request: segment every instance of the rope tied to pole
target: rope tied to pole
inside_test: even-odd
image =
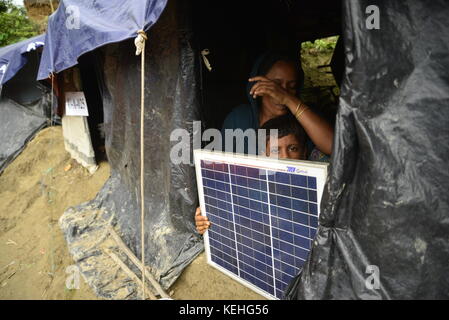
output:
[[[141,263],[143,267],[142,272],[142,277],[141,281],[142,287],[142,300],[145,300],[146,296],[145,275],[145,237],[144,239],[145,233],[144,220],[145,216],[144,185],[145,187],[144,172],[144,161],[145,157],[144,142],[144,128],[145,106],[144,94],[145,84],[145,46],[147,38],[146,34],[144,30],[138,30],[137,33],[138,34],[134,41],[136,48],[136,56],[141,55],[141,93],[140,136],[140,188],[141,210]]]

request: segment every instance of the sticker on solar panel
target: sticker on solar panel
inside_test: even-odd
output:
[[[306,161],[282,160],[226,153],[216,153],[204,150],[195,150],[195,162],[201,210],[202,214],[208,217],[212,225],[204,235],[208,263],[260,294],[270,299],[282,299],[284,291],[292,279],[299,273],[307,258],[318,226],[319,206],[327,173],[327,164]]]

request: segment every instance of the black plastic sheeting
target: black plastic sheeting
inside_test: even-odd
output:
[[[16,158],[25,147],[27,142],[33,138],[35,134],[47,125],[47,118],[33,112],[28,108],[17,103],[12,100],[3,97],[0,101],[0,173]]]
[[[202,238],[196,233],[194,223],[194,213],[198,203],[195,173],[193,164],[175,165],[170,160],[171,147],[179,141],[170,142],[171,132],[175,129],[186,129],[192,137],[192,121],[198,119],[197,84],[195,69],[197,58],[192,48],[189,15],[185,4],[171,1],[158,21],[148,34],[145,70],[145,235],[145,263],[149,265],[158,281],[167,288],[175,281],[182,271],[203,249]],[[114,215],[123,240],[139,258],[141,254],[140,237],[140,96],[140,57],[135,56],[135,48],[133,39],[115,44],[109,45],[99,51],[104,58],[103,69],[98,73],[103,89],[104,123],[107,155],[111,168],[111,177],[93,201],[77,208],[79,210],[97,205]]]
[[[0,173],[17,157],[26,145],[26,143],[34,137],[36,133],[49,124],[49,120],[51,116],[51,90],[36,81],[36,76],[39,64],[39,56],[37,52],[33,51],[24,55],[27,62],[9,81],[5,83],[1,89],[0,112]]]
[[[449,26],[448,22],[449,8],[447,1],[353,1],[344,2],[344,27],[346,66],[338,115],[330,175],[322,202],[320,224],[310,257],[302,272],[287,290],[287,299],[414,299],[449,298],[449,172],[447,163],[449,156]],[[380,30],[369,30],[365,27],[366,9],[370,5],[377,5],[380,10]],[[376,290],[375,274],[371,266],[378,266],[380,283]]]

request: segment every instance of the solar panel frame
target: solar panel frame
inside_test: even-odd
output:
[[[313,217],[315,223],[319,217],[320,203],[327,176],[328,164],[319,162],[278,159],[248,155],[202,150],[194,150],[194,157],[200,205],[202,215],[209,216],[213,227],[204,234],[205,249],[208,264],[261,295],[269,299],[280,299],[276,284],[282,282],[287,274],[282,267],[289,268],[290,276],[294,267],[279,258],[282,253],[284,257],[306,260],[316,231],[312,234],[312,227],[304,225],[301,229],[301,222],[291,220],[292,229],[286,232],[278,223],[283,223],[285,228],[289,229],[287,218],[277,215],[298,212],[303,216],[308,215],[308,225]],[[238,170],[242,167],[258,169],[260,173],[275,173],[266,175],[265,181],[250,175],[230,171]],[[250,268],[249,263],[259,264],[253,268],[265,282],[253,276],[253,281],[259,283],[260,288],[241,276],[251,277],[251,273],[241,269],[239,265]],[[223,171],[201,167],[202,161],[228,164],[227,171],[222,167]],[[288,242],[292,239],[304,242],[303,252],[297,252],[301,246],[297,245],[288,246]],[[309,210],[313,208],[313,214],[298,211],[307,201]],[[227,260],[214,255],[214,259],[224,264],[227,268],[212,260],[213,250],[218,254],[225,255]],[[286,177],[295,177],[296,184],[287,183]],[[209,233],[219,235],[220,241],[215,240]],[[269,244],[266,238],[266,227],[269,228]],[[219,188],[206,186],[212,181]],[[295,251],[290,252],[281,250],[281,246]],[[253,250],[253,261],[250,258],[248,250]],[[243,242],[251,238],[253,246]],[[213,172],[214,178],[202,177]],[[304,180],[304,176],[316,178],[315,182],[311,179]],[[259,191],[259,201],[253,198],[258,193],[254,191]],[[241,231],[251,232],[250,238]],[[250,229],[253,225],[264,230]],[[212,192],[216,197],[210,196],[204,192]],[[277,237],[272,236],[275,231],[280,233]],[[267,262],[267,256],[271,259],[271,266]],[[307,192],[307,200],[299,198],[304,196]],[[300,187],[300,183],[305,183],[307,187]],[[258,219],[252,219],[252,215],[258,215]],[[221,215],[215,214],[216,210],[221,211]],[[270,211],[278,211],[275,216]],[[258,189],[256,180],[260,180]],[[304,235],[308,227],[308,236]],[[222,251],[215,249],[220,246]],[[219,219],[214,224],[213,219]],[[308,201],[310,197],[315,201]],[[279,206],[278,199],[283,206]],[[215,231],[220,228],[221,233]],[[253,239],[262,235],[260,239]],[[252,197],[248,194],[253,191]],[[308,188],[309,181],[312,186]],[[276,251],[278,258],[274,257]],[[267,290],[260,289],[265,286]],[[269,247],[272,252],[267,252]],[[273,205],[272,200],[277,201]],[[261,271],[265,267],[265,273]],[[231,211],[232,217],[228,216]],[[264,192],[266,196],[262,199]],[[279,246],[276,250],[275,245]]]

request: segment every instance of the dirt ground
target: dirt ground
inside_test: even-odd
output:
[[[208,265],[204,252],[199,256],[185,269],[183,273],[174,284],[171,288],[174,292],[173,298],[183,300],[195,300],[199,299],[212,300],[261,300],[266,298],[261,296],[222,273]]]
[[[50,3],[50,1],[46,0],[25,0],[24,5],[27,11],[27,14],[30,19],[39,26],[40,32],[45,32],[47,25],[48,16],[52,13],[52,9]],[[56,0],[52,0],[53,10],[57,9],[60,2]]]
[[[79,290],[68,290],[65,286],[67,267],[73,264],[68,252],[65,241],[58,225],[58,219],[67,207],[87,201],[95,197],[109,175],[109,165],[105,162],[100,164],[98,171],[92,176],[82,167],[72,160],[63,145],[61,126],[43,130],[31,141],[23,152],[6,169],[0,177],[0,299],[95,299],[87,285],[82,283]]]
[[[43,130],[32,140],[21,154],[6,169],[0,177],[0,299],[62,299],[66,300],[77,299],[98,299],[87,285],[81,281],[79,290],[70,290],[66,288],[67,268],[73,264],[61,231],[58,225],[58,220],[66,208],[93,199],[109,176],[109,166],[107,162],[100,163],[98,171],[92,175],[70,158],[64,148],[61,127],[54,127]],[[261,299],[262,297],[206,264],[204,253],[188,267],[170,290],[174,291],[173,299]]]

